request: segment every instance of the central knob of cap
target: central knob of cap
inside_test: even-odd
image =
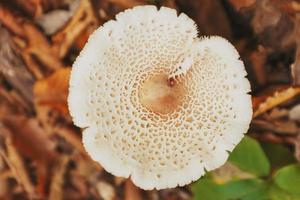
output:
[[[174,83],[170,84],[167,74],[154,74],[144,81],[141,85],[139,89],[139,95],[140,103],[145,107],[153,112],[160,114],[166,114],[171,113],[178,109],[183,103],[186,91],[183,82]]]

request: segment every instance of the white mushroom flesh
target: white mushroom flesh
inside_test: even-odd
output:
[[[144,189],[160,189],[186,185],[204,175],[206,171],[210,171],[224,164],[229,154],[239,142],[248,128],[252,114],[249,81],[245,78],[246,72],[243,63],[234,47],[227,41],[220,37],[197,38],[197,28],[192,20],[184,14],[177,15],[175,10],[163,7],[158,10],[153,6],[140,6],[124,11],[116,16],[116,21],[109,21],[95,31],[73,65],[70,82],[69,96],[68,100],[70,113],[75,124],[83,129],[83,141],[85,149],[92,158],[97,161],[109,172],[117,176],[127,177],[131,176],[132,181],[138,186]],[[178,82],[169,85],[170,72],[176,71],[175,67],[181,66],[182,55],[193,55],[191,60],[187,60]]]

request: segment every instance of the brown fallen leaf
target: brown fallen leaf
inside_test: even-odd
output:
[[[10,1],[23,11],[29,16],[32,17],[36,17],[40,15],[44,12],[64,5],[65,3],[65,1],[57,0],[25,0],[27,1],[19,0],[10,0]]]
[[[296,23],[295,34],[299,36],[297,38],[296,36],[296,41],[297,47],[295,55],[295,60],[293,64],[291,66],[291,72],[294,84],[295,85],[300,85],[300,36],[299,38],[300,32],[300,15],[297,15],[296,18]]]
[[[161,5],[167,7],[172,8],[178,10],[177,5],[175,0],[165,0],[161,2],[163,4]]]
[[[6,8],[3,4],[0,3],[0,22],[12,32],[19,36],[23,38],[25,38],[25,35],[21,26],[19,25],[25,22],[23,18],[17,18],[12,14],[10,10]]]
[[[89,30],[91,34],[93,32],[92,31],[96,29],[98,25],[98,21],[94,13],[94,11],[91,3],[90,0],[81,0],[79,7],[70,21],[65,28],[54,35],[52,37],[53,45],[53,49],[60,58],[64,58],[67,53],[69,49],[74,43],[74,42],[82,32],[88,28],[90,26]]]
[[[258,133],[250,132],[249,135],[250,136],[258,140],[258,141],[271,142],[271,143],[284,144],[291,146],[294,146],[295,140],[296,139],[295,135],[291,136],[284,135],[286,136],[278,135],[274,134],[270,132],[264,132],[264,134],[260,133]]]
[[[281,135],[297,135],[300,131],[300,130],[295,122],[286,120],[282,121],[278,121],[280,120],[270,122],[265,120],[263,120],[253,119],[251,125],[251,130],[254,130],[255,132],[260,131],[266,132],[270,132]]]
[[[219,35],[229,39],[233,36],[232,35],[230,24],[227,15],[221,2],[217,0],[179,0],[175,3],[181,8],[181,12],[185,12],[193,19],[194,19],[198,26],[199,32],[202,35]],[[218,24],[218,26],[215,25]]]
[[[287,118],[289,116],[289,112],[288,109],[281,108],[283,109],[277,108],[275,108],[271,110],[269,115],[266,116],[268,117],[264,117],[268,120],[273,121],[271,120],[276,120],[284,118]]]
[[[256,77],[257,81],[260,85],[265,85],[267,82],[266,72],[265,67],[267,56],[267,50],[260,46],[257,51],[252,52],[251,56],[250,54],[250,59],[252,63],[252,67]]]
[[[81,137],[79,137],[76,133],[74,129],[64,126],[60,127],[56,126],[57,127],[52,127],[54,133],[62,137],[73,146],[75,150],[79,152],[84,156],[88,157],[88,156],[85,149],[83,147],[82,140],[81,142]]]
[[[83,177],[89,181],[91,185],[92,184],[97,184],[95,183],[99,180],[98,179],[97,177],[101,175],[104,171],[104,170],[100,165],[99,163],[92,160],[81,154],[75,154],[73,158],[77,165],[75,171],[77,174]]]
[[[36,82],[34,86],[34,91],[35,105],[38,106],[47,106],[53,109],[55,109],[65,115],[68,115],[67,100],[68,90],[69,84],[69,80],[71,68],[63,68],[57,71],[47,78]]]
[[[11,10],[1,4],[0,5],[0,22],[17,36],[17,37],[14,41],[21,50],[22,51],[21,55],[23,56],[24,60],[28,66],[32,65],[37,66],[41,65],[47,69],[42,71],[45,73],[48,71],[53,71],[57,69],[62,68],[64,65],[58,57],[57,53],[52,47],[48,40],[45,36],[32,22],[27,20],[21,16],[17,15]],[[41,76],[37,76],[38,79]]]
[[[290,15],[295,15],[300,12],[300,2],[297,0],[284,0],[286,1],[278,0],[272,0],[273,3],[279,8],[283,11],[289,14]]]
[[[18,150],[30,158],[34,160],[38,161],[42,163],[49,164],[54,160],[56,156],[55,149],[55,144],[50,139],[39,125],[38,121],[36,119],[32,118],[29,119],[23,116],[9,116],[2,119],[4,125],[12,134],[12,139],[14,143],[18,148]]]
[[[39,125],[38,121],[33,118],[29,119],[23,116],[9,116],[2,119],[3,124],[5,125],[10,132],[13,144],[22,155],[27,157],[34,163],[38,165],[36,170],[37,180],[36,191],[41,197],[45,197],[46,188],[49,177],[49,173],[48,173],[57,157],[57,153],[55,151],[55,145],[52,140],[48,137],[43,129]]]
[[[117,5],[125,9],[140,5],[146,4],[148,2],[141,0],[108,0],[108,1]]]
[[[141,200],[143,199],[141,195],[141,190],[134,185],[130,179],[127,179],[125,183],[125,200]]]
[[[279,92],[275,92],[273,96],[268,97],[266,100],[259,104],[258,108],[254,111],[253,118],[254,118],[275,107],[287,101],[300,94],[300,88],[296,87],[290,87],[286,89],[283,89],[285,90]]]
[[[77,192],[78,190],[79,196],[78,198],[82,198],[81,199],[87,196],[88,192],[88,185],[86,180],[85,177],[82,176],[77,173],[76,172],[75,174],[73,169],[70,173],[70,181],[72,185],[76,190]],[[65,197],[66,199],[66,196]]]
[[[255,14],[252,20],[252,25],[256,33],[260,33],[265,30],[265,28],[276,25],[279,21],[282,14],[281,13],[279,9],[269,0],[258,0],[255,9]]]
[[[286,49],[293,45],[297,36],[295,33],[295,24],[294,19],[290,17],[287,13],[282,10],[280,5],[282,5],[284,1],[276,0],[260,0],[256,2],[255,6],[249,8],[249,12],[254,13],[251,21],[251,25],[261,44],[267,47],[276,52],[279,49]]]
[[[5,198],[9,199],[10,194],[9,193],[9,186],[7,184],[7,179],[10,178],[14,178],[14,176],[12,174],[11,170],[7,169],[9,170],[1,171],[0,172],[0,186],[1,184],[0,191],[0,199],[5,199]],[[0,160],[2,157],[0,152],[0,154]]]
[[[255,5],[253,4],[257,1],[255,0],[229,0],[229,1],[238,11],[242,8],[251,7],[249,6]]]

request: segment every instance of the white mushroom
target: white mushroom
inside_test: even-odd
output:
[[[117,176],[127,177],[131,176],[132,181],[138,186],[144,189],[160,189],[186,185],[204,175],[205,171],[209,171],[219,167],[224,164],[228,157],[228,153],[238,144],[248,129],[252,114],[251,98],[249,94],[250,88],[243,63],[234,47],[226,40],[220,37],[213,37],[197,38],[197,28],[194,22],[184,14],[177,15],[175,10],[163,7],[158,10],[153,6],[140,6],[125,11],[117,15],[115,21],[111,20],[95,31],[73,65],[70,82],[70,91],[68,100],[70,113],[75,124],[83,129],[83,141],[85,149],[94,160],[99,162],[107,171]]]

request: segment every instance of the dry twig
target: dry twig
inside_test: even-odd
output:
[[[80,34],[84,32],[89,26],[90,28],[90,33],[95,29],[98,24],[98,22],[94,14],[93,8],[91,3],[90,0],[81,0],[79,7],[69,23],[68,24],[64,29],[53,36],[52,38],[53,44],[54,42],[53,48],[54,50],[60,58],[63,58],[67,53],[70,48],[74,43],[74,42]]]

